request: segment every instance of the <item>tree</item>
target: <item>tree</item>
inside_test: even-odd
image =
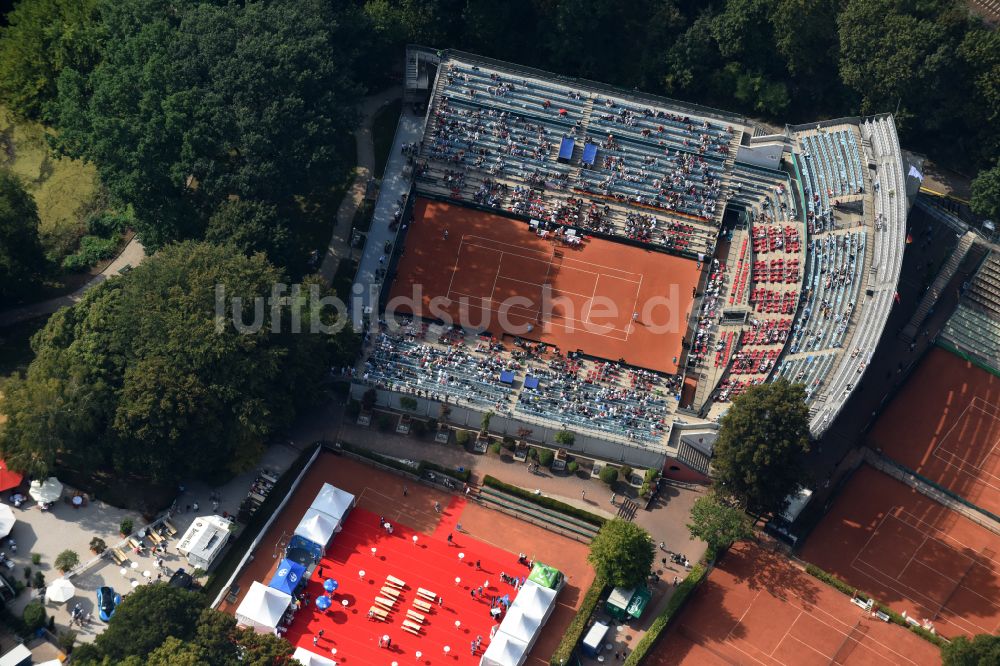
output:
[[[275,205],[260,201],[235,199],[223,202],[210,217],[205,234],[206,241],[222,244],[230,243],[248,255],[258,252],[264,252],[273,263],[280,266],[287,266],[295,262],[294,246],[289,229],[289,223],[281,218]]]
[[[1000,160],[994,167],[980,172],[972,182],[972,188],[971,207],[974,212],[996,222],[1000,222]]]
[[[38,235],[39,219],[35,202],[17,177],[5,169],[0,169],[0,307],[8,305],[21,296],[34,284],[46,266]]]
[[[316,401],[332,357],[351,352],[346,341],[357,337],[349,329],[334,336],[292,329],[292,303],[300,306],[303,322],[310,322],[313,310],[307,300],[280,299],[284,276],[260,255],[247,257],[232,247],[190,242],[167,247],[124,276],[90,289],[80,302],[55,314],[35,339],[36,355],[24,378],[6,383],[2,407],[9,420],[0,434],[0,448],[12,468],[43,476],[59,464],[79,470],[104,470],[130,477],[171,483],[180,478],[235,473],[253,464],[269,435],[291,422],[298,408]],[[266,308],[274,292],[279,298]]]
[[[984,634],[980,634],[970,639],[964,636],[956,637],[942,647],[942,654],[943,666],[983,666],[1000,663],[1000,636]]]
[[[720,550],[737,541],[749,538],[753,534],[751,521],[745,512],[729,505],[713,492],[697,499],[692,508],[691,521],[687,526],[692,536],[705,541],[712,550]]]
[[[808,409],[805,402],[805,388],[800,384],[791,384],[784,378],[775,382],[751,387],[735,400],[720,422],[721,427],[712,460],[714,488],[751,513],[776,514],[785,509],[787,498],[801,487],[804,474],[802,466],[803,456],[809,449]]]
[[[619,468],[608,465],[606,465],[599,471],[599,476],[600,480],[610,486],[611,486],[619,479]]]
[[[54,563],[55,568],[64,574],[74,568],[79,564],[79,556],[74,550],[66,549],[59,553]]]
[[[32,601],[25,606],[22,614],[22,618],[28,631],[33,633],[47,624],[47,615],[46,610],[42,603],[38,601]]]
[[[204,600],[200,594],[168,585],[144,585],[136,588],[122,600],[105,631],[98,635],[94,643],[101,655],[116,660],[131,656],[145,656],[157,649],[169,636],[186,642],[194,636],[197,623],[203,609]]]
[[[554,441],[559,445],[563,447],[572,447],[575,442],[575,436],[573,432],[566,430],[560,430],[554,434]]]
[[[96,62],[102,32],[97,0],[21,0],[7,17],[8,25],[0,35],[0,98],[16,115],[38,120],[46,118],[48,107],[57,97],[57,80],[63,69],[90,70]]]
[[[351,140],[361,88],[354,78],[358,42],[363,39],[360,13],[348,3],[302,0],[244,3],[194,2],[175,5],[148,0],[102,4],[103,20],[107,33],[100,50],[100,63],[90,71],[67,69],[59,76],[56,121],[60,131],[54,143],[65,154],[94,162],[105,185],[118,203],[131,205],[136,215],[136,230],[148,249],[155,250],[174,240],[203,236],[210,217],[231,197],[276,205],[279,211],[296,210],[296,202],[316,191],[328,189],[349,166],[342,146]],[[254,246],[274,246],[278,229],[268,224]],[[241,234],[240,244],[248,244],[247,234]]]
[[[591,544],[588,560],[594,567],[599,578],[614,586],[629,588],[634,587],[645,581],[651,570],[654,558],[654,542],[647,531],[633,523],[616,518],[605,523],[598,532]]]

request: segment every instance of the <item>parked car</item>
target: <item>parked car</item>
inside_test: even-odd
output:
[[[97,602],[100,619],[106,622],[110,620],[113,616],[116,608],[121,601],[121,596],[115,592],[111,587],[103,586],[97,589]]]

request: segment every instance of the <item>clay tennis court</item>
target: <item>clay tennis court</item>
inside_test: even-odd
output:
[[[1000,625],[1000,537],[898,481],[864,464],[853,474],[829,512],[809,537],[801,553],[802,557],[920,622],[930,621],[938,633],[946,637],[996,632]]]
[[[831,663],[856,665],[927,664],[940,662],[938,648],[901,627],[882,622],[851,602],[849,597],[806,574],[783,556],[750,543],[741,543],[733,547],[722,559],[683,610],[680,616],[648,661],[651,666],[749,664],[810,666]]]
[[[900,463],[994,514],[1000,515],[1000,378],[941,348],[935,348],[930,351],[875,425],[869,437],[869,444]]]
[[[554,345],[564,353],[580,350],[589,355],[612,360],[624,359],[629,364],[669,373],[676,373],[682,352],[681,344],[699,277],[696,261],[592,237],[575,246],[540,237],[523,221],[440,202],[418,199],[387,309],[458,323],[468,330],[502,332]]]
[[[329,655],[332,648],[338,649],[336,660],[342,664],[416,663],[415,652],[420,650],[423,664],[478,664],[492,625],[488,603],[471,598],[469,587],[491,581],[491,593],[515,594],[513,588],[500,582],[499,572],[527,576],[528,569],[516,561],[521,550],[562,571],[568,581],[556,599],[557,605],[525,663],[535,666],[543,666],[573,617],[594,574],[586,562],[587,546],[465,500],[344,457],[325,452],[321,453],[260,543],[254,557],[237,577],[240,592],[235,603],[223,601],[218,609],[233,613],[253,581],[269,582],[281,560],[278,556],[323,483],[331,483],[356,495],[359,501],[321,560],[325,577],[333,577],[341,584],[335,601],[349,600],[347,611],[338,607],[322,614],[311,604],[298,612],[285,637],[295,645]],[[442,595],[445,604],[428,614],[426,627],[421,638],[402,631],[397,611],[389,623],[369,621],[366,613],[387,574],[405,580],[403,616],[418,586]],[[317,570],[307,583],[307,592],[313,599],[323,591]],[[474,658],[470,653],[470,641],[481,633],[484,645]],[[391,652],[378,647],[378,637],[389,633],[394,644]],[[375,525],[381,516],[395,525],[392,535]],[[325,633],[314,648],[312,638],[322,629]],[[445,644],[452,648],[447,659],[442,651]],[[440,514],[434,510],[435,501],[443,506]],[[475,560],[480,560],[482,571],[475,571]],[[456,586],[454,577],[464,580]]]

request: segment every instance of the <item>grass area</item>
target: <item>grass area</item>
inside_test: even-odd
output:
[[[41,124],[16,121],[7,109],[0,105],[0,166],[8,168],[22,178],[36,202],[40,219],[40,237],[47,255],[56,263],[75,250],[78,242],[85,232],[85,220],[88,213],[102,208],[101,191],[95,166],[74,160],[54,157],[46,142],[46,130]]]
[[[2,389],[5,380],[17,372],[24,372],[34,356],[30,346],[30,340],[33,335],[44,326],[47,321],[47,317],[41,317],[25,321],[0,329],[0,389]]]
[[[384,172],[392,146],[395,133],[402,107],[402,99],[396,99],[378,111],[373,120],[372,138],[374,147],[375,169],[374,177],[381,178]]]

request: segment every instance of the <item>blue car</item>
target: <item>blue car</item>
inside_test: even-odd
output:
[[[97,602],[100,619],[106,622],[110,620],[114,613],[117,606],[121,601],[121,596],[115,592],[111,587],[104,586],[97,589]]]

